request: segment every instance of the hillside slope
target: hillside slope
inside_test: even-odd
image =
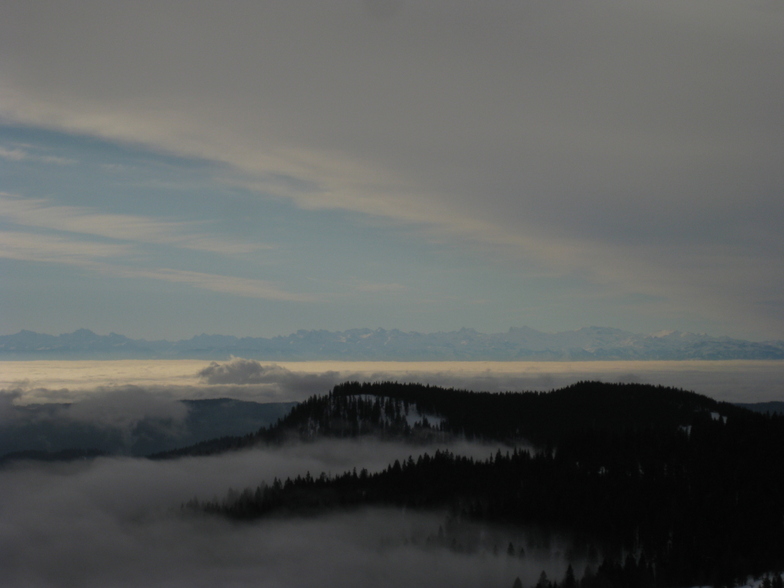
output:
[[[599,551],[605,558],[596,575],[585,574],[581,586],[727,586],[784,566],[784,417],[753,412],[688,392],[662,387],[585,382],[549,393],[477,394],[418,385],[349,383],[335,388],[331,393],[300,404],[276,424],[232,446],[289,440],[293,434],[312,442],[328,436],[357,437],[372,435],[421,443],[458,436],[478,440],[498,440],[518,445],[483,462],[441,451],[414,459],[403,456],[380,472],[352,471],[332,476],[316,472],[286,480],[268,480],[256,488],[229,492],[223,500],[189,502],[185,509],[246,520],[270,516],[310,515],[365,506],[391,506],[408,509],[447,509],[453,520],[485,521],[520,528],[538,528],[572,538],[574,552]],[[464,549],[456,537],[443,539],[456,550]],[[523,440],[535,443],[536,451],[518,444]]]

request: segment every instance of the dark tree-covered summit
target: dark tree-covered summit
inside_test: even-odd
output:
[[[525,442],[543,446],[555,445],[565,437],[584,430],[621,431],[631,428],[673,429],[690,425],[694,418],[702,418],[713,413],[714,417],[744,414],[749,411],[695,393],[666,387],[637,384],[607,384],[599,382],[582,382],[552,392],[521,392],[493,393],[475,392],[418,384],[348,382],[337,386],[329,394],[312,397],[297,405],[273,426],[243,437],[224,437],[156,456],[204,455],[297,437],[311,440],[320,436],[335,437],[353,437],[367,435],[415,441],[456,438],[507,443],[511,444]]]
[[[782,416],[756,413],[685,391],[662,387],[585,382],[548,393],[481,394],[412,384],[345,384],[299,405],[275,426],[247,439],[251,442],[274,442],[292,434],[302,437],[379,435],[423,441],[453,436],[510,443],[510,448],[483,462],[441,451],[414,459],[403,456],[381,472],[351,471],[335,476],[315,473],[293,479],[264,481],[261,485],[210,502],[190,501],[188,509],[216,513],[243,520],[283,514],[309,514],[370,505],[423,509],[447,509],[454,518],[525,527],[535,526],[582,537],[604,548],[605,560],[595,573],[581,580],[583,586],[654,586],[727,585],[751,575],[784,569],[784,420]],[[533,451],[512,445],[524,439],[538,448]]]
[[[436,415],[442,418],[440,430],[481,440],[518,441],[522,439],[538,445],[556,443],[564,436],[580,430],[622,430],[630,428],[672,428],[690,424],[694,416],[715,412],[724,416],[743,412],[731,404],[721,403],[704,396],[674,388],[636,384],[607,384],[599,382],[581,382],[552,392],[494,393],[479,393],[424,385],[389,383],[375,384],[352,382],[334,387],[332,395],[339,398],[362,395],[399,400],[416,407],[419,412]]]

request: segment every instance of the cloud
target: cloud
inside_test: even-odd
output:
[[[0,231],[0,257],[12,259],[51,263],[61,263],[86,267],[99,267],[95,259],[102,259],[128,256],[131,252],[130,246],[123,244],[101,243],[93,241],[76,240],[52,235],[43,235],[20,231]]]
[[[11,149],[0,147],[0,158],[16,162],[28,160],[37,161],[62,165],[68,165],[76,163],[76,160],[57,156],[48,156],[33,154],[26,150],[16,147]]]
[[[228,487],[244,488],[275,476],[284,477],[350,464],[375,467],[378,449],[386,456],[409,454],[412,447],[376,443],[364,448],[352,442],[332,443],[329,459],[310,454],[311,450],[327,452],[317,444],[300,445],[280,451],[251,451],[218,458],[198,458],[164,462],[129,459],[100,459],[91,462],[47,465],[21,464],[0,471],[0,491],[3,495],[0,564],[4,572],[3,584],[13,588],[32,585],[59,586],[234,586],[447,586],[508,585],[519,575],[527,585],[533,584],[543,568],[553,578],[561,578],[566,562],[557,556],[551,559],[493,557],[488,549],[469,555],[425,547],[423,540],[445,522],[443,513],[405,513],[393,510],[368,510],[313,518],[275,519],[240,525],[208,517],[181,516],[178,506],[196,495],[206,499],[224,495]],[[474,533],[509,541],[510,531],[485,526]],[[525,535],[518,530],[516,539],[524,541]]]
[[[198,373],[205,383],[212,385],[231,385],[265,390],[267,394],[286,399],[301,400],[316,394],[324,394],[337,384],[344,380],[344,375],[336,371],[329,371],[317,373],[294,372],[275,364],[265,365],[258,361],[234,357],[231,361],[222,363],[212,362]]]
[[[654,309],[674,317],[695,314],[757,332],[780,333],[784,323],[765,301],[781,301],[782,199],[783,118],[778,99],[784,92],[780,63],[784,11],[753,3],[716,0],[625,3],[605,0],[588,4],[435,2],[421,3],[292,2],[274,6],[244,5],[227,10],[209,3],[112,5],[99,13],[51,3],[4,3],[0,47],[4,81],[0,95],[0,111],[7,120],[148,145],[155,149],[221,162],[236,171],[235,180],[309,209],[336,208],[414,224],[430,235],[484,250],[524,275],[581,276],[583,282],[616,294],[644,294],[661,300]]]
[[[221,364],[217,362],[213,362],[207,367],[199,372],[199,376],[205,379],[210,384],[240,384],[263,383],[279,381],[282,377],[286,378],[292,376],[290,371],[275,365],[265,366],[258,361],[239,358],[235,358],[229,362]]]
[[[112,258],[125,258],[126,263],[135,251],[130,244],[105,243],[20,231],[0,231],[0,258],[70,265],[92,273],[131,279],[149,279],[188,285],[200,289],[252,298],[304,302],[316,301],[316,296],[285,291],[273,282],[257,279],[168,268],[135,267],[121,263],[106,261]]]
[[[79,402],[74,403],[61,413],[70,420],[118,429],[129,435],[134,427],[140,422],[148,419],[168,422],[173,426],[182,425],[188,413],[188,406],[161,393],[155,394],[136,386],[125,386],[114,388],[99,390]]]
[[[228,362],[212,362],[197,374],[209,386],[220,385],[222,394],[242,394],[241,398],[252,399],[257,393],[268,399],[303,400],[312,394],[324,394],[337,384],[347,381],[383,382],[388,381],[411,382],[476,391],[498,392],[511,391],[548,391],[561,388],[582,380],[595,380],[672,386],[698,392],[719,400],[734,402],[759,402],[778,399],[784,392],[781,382],[782,368],[779,362],[700,361],[544,362],[333,362],[303,363],[298,370],[248,359],[235,358]],[[321,365],[328,365],[333,369],[323,369]]]
[[[135,215],[102,213],[92,208],[56,205],[45,199],[25,198],[0,191],[0,216],[13,223],[24,226],[51,229],[79,234],[133,242],[171,245],[183,248],[225,254],[236,254],[249,253],[266,247],[259,244],[233,242],[229,239],[219,239],[197,231],[198,223],[173,221]]]
[[[366,367],[359,362],[354,367],[349,361],[342,370],[330,370],[317,372],[303,371],[293,371],[276,364],[264,364],[257,360],[234,358],[228,362],[212,362],[197,374],[209,385],[235,385],[239,386],[264,385],[281,397],[301,400],[310,395],[325,393],[337,384],[351,380],[375,382],[392,381],[415,382],[480,391],[495,391],[520,389],[544,383],[550,384],[556,381],[549,375],[540,375],[533,378],[518,374],[498,374],[485,369],[475,372],[414,370],[386,371],[379,363],[376,369],[371,364]]]
[[[370,282],[364,281],[358,281],[355,286],[358,291],[373,293],[396,292],[402,292],[407,290],[407,287],[401,284],[397,283]]]
[[[303,302],[310,302],[317,300],[316,296],[291,292],[281,289],[272,282],[256,279],[166,268],[152,269],[141,269],[122,267],[106,267],[106,272],[125,277],[140,277],[186,284],[197,288],[251,298]]]
[[[210,384],[247,384],[274,383],[299,387],[310,383],[318,386],[334,382],[340,377],[338,372],[331,371],[317,374],[301,373],[296,373],[275,364],[265,365],[258,361],[234,357],[231,361],[223,363],[211,362],[209,366],[199,372],[199,376],[204,379]]]
[[[134,215],[102,214],[88,207],[58,206],[45,199],[24,198],[0,191],[0,217],[29,230],[0,230],[0,258],[71,265],[93,273],[133,279],[143,278],[188,285],[196,288],[251,298],[305,302],[316,300],[313,296],[286,291],[270,281],[237,276],[231,276],[169,268],[137,267],[128,264],[139,256],[137,244],[161,244],[227,255],[247,253],[267,248],[262,245],[236,242],[230,239],[220,239],[195,231],[198,223],[169,221]],[[34,232],[28,228],[51,229],[71,234],[66,236]]]
[[[29,450],[94,449],[110,453],[119,452],[140,455],[172,447],[189,433],[187,419],[189,406],[161,390],[148,390],[133,386],[120,386],[108,388],[97,388],[84,395],[73,394],[67,389],[56,390],[16,388],[0,391],[0,454],[15,451]],[[33,407],[26,406],[37,401],[44,400],[44,404]]]
[[[17,385],[0,389],[0,393],[13,393],[14,404],[80,403],[95,396],[99,398],[108,393],[118,390],[138,390],[155,397],[171,398],[179,400],[192,399],[230,398],[255,402],[286,402],[303,400],[314,394],[327,392],[330,388],[315,387],[311,388],[295,383],[291,386],[281,385],[278,381],[263,384],[241,385],[236,384],[202,385],[175,384],[103,385],[86,387],[58,388],[36,385]]]
[[[16,409],[15,401],[22,397],[22,390],[15,389],[17,390],[0,390],[0,426],[4,426],[14,421],[18,418],[18,412]]]
[[[114,389],[138,389],[157,397],[177,399],[201,399],[222,397],[261,402],[301,401],[312,395],[325,394],[335,385],[347,381],[381,382],[386,381],[413,382],[478,391],[546,391],[563,387],[581,380],[602,380],[608,382],[635,382],[678,387],[728,402],[759,402],[779,400],[784,396],[784,363],[776,361],[710,361],[570,362],[288,362],[282,365],[235,357],[229,362],[201,362],[196,360],[39,362],[33,372],[29,362],[4,362],[4,378],[0,378],[0,390],[13,391],[15,404],[78,402]]]
[[[0,148],[0,157],[13,161],[20,161],[26,158],[28,155],[26,152],[20,149],[12,149]]]
[[[94,274],[133,279],[150,279],[179,284],[185,284],[199,289],[258,299],[310,302],[316,299],[311,295],[289,292],[272,282],[260,279],[162,267],[138,266],[139,259],[147,256],[140,250],[139,245],[164,245],[231,256],[256,252],[271,247],[263,244],[237,241],[230,238],[220,238],[201,232],[198,226],[202,223],[167,220],[137,215],[103,213],[93,208],[57,205],[46,199],[27,198],[0,191],[0,218],[25,230],[0,230],[0,258],[70,265]],[[64,234],[52,234],[39,229],[57,231]]]

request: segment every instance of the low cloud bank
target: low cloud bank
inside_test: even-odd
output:
[[[265,386],[268,391],[274,390],[278,395],[284,395],[296,400],[315,394],[322,394],[346,378],[338,371],[329,371],[317,373],[299,372],[294,372],[276,364],[265,365],[258,361],[234,357],[231,361],[223,363],[211,362],[209,366],[199,372],[199,376],[206,383],[210,385],[258,385]]]
[[[161,421],[168,421],[174,424],[182,424],[188,413],[188,407],[170,396],[159,394],[134,386],[100,390],[98,394],[92,395],[79,402],[73,404],[61,413],[64,417],[75,421],[102,425],[113,428],[129,431],[141,421],[149,419]]]
[[[1,518],[0,533],[0,562],[4,586],[148,586],[185,587],[242,586],[355,587],[440,586],[509,588],[518,575],[527,586],[535,583],[542,568],[553,578],[561,578],[567,563],[558,555],[539,557],[533,550],[524,558],[506,556],[506,541],[513,539],[522,546],[526,538],[521,532],[485,527],[473,529],[475,535],[483,537],[486,547],[469,554],[452,553],[448,548],[428,546],[427,541],[445,521],[444,513],[422,513],[375,509],[310,518],[272,519],[241,525],[210,517],[182,515],[178,505],[194,496],[205,498],[224,495],[229,487],[241,488],[279,477],[341,469],[347,466],[381,468],[390,457],[401,458],[413,452],[410,446],[392,443],[335,441],[322,444],[296,444],[280,450],[256,450],[220,457],[194,458],[162,462],[125,458],[66,464],[20,464],[0,471]],[[463,446],[462,450],[489,454],[493,448]],[[492,542],[499,543],[499,556],[492,555]]]
[[[28,451],[51,452],[79,450],[112,455],[128,455],[143,456],[170,450],[225,436],[240,436],[256,432],[259,428],[273,424],[288,412],[295,403],[253,403],[227,398],[195,400],[181,400],[169,390],[131,386],[119,386],[77,395],[78,400],[70,403],[19,403],[27,392],[19,389],[0,393],[0,462],[6,454]]]
[[[697,392],[719,400],[734,402],[758,402],[784,399],[784,362],[709,362],[705,361],[685,362],[531,362],[517,366],[513,363],[482,368],[483,363],[457,362],[450,366],[442,363],[427,364],[421,369],[408,369],[411,364],[402,369],[379,369],[373,364],[351,366],[349,362],[342,365],[349,369],[313,371],[295,371],[276,364],[265,364],[255,360],[235,358],[228,362],[213,362],[197,374],[206,385],[236,386],[233,390],[224,389],[231,394],[243,394],[250,399],[255,393],[267,398],[302,400],[313,394],[323,394],[339,383],[351,380],[373,382],[391,381],[412,382],[476,391],[547,391],[561,388],[582,380],[597,380],[612,383],[643,383],[676,387]]]
[[[249,359],[235,358],[227,362],[202,363],[193,361],[161,360],[146,362],[52,362],[51,368],[39,364],[33,372],[25,362],[8,362],[10,376],[0,382],[0,421],[8,417],[11,404],[80,402],[95,397],[109,399],[108,393],[117,392],[114,404],[121,405],[124,391],[143,391],[151,397],[175,400],[186,399],[229,398],[259,402],[301,401],[315,394],[325,394],[336,384],[352,380],[372,382],[388,381],[413,382],[477,391],[547,391],[564,387],[581,380],[644,383],[678,387],[728,402],[759,402],[784,400],[784,361],[603,362],[434,362],[397,364],[393,362],[313,362],[281,364],[265,363]],[[62,363],[81,365],[64,373]],[[149,410],[163,410],[150,406]]]
[[[373,382],[393,381],[416,382],[475,391],[499,391],[533,389],[552,389],[559,380],[551,374],[517,374],[499,373],[488,370],[470,373],[464,370],[418,371],[386,371],[382,369],[360,370],[293,371],[277,364],[265,364],[254,359],[234,358],[227,362],[212,362],[198,373],[204,384],[212,385],[263,386],[269,392],[299,400],[314,394],[323,394],[339,383],[351,380]],[[559,379],[570,384],[574,381],[567,376]],[[467,364],[456,364],[461,367]]]
[[[17,451],[35,450],[40,451],[57,451],[67,449],[86,449],[114,453],[144,454],[146,447],[153,447],[164,440],[181,438],[187,431],[186,421],[190,407],[167,394],[159,393],[133,386],[101,388],[74,403],[51,403],[40,405],[19,404],[28,391],[21,389],[0,392],[0,455]],[[67,396],[63,391],[56,391],[56,396]]]
[[[22,392],[19,390],[0,390],[0,426],[8,424],[17,420],[19,413],[15,405],[15,401],[22,397]]]

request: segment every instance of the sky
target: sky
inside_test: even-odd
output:
[[[430,332],[472,327],[487,333],[525,325],[552,333],[596,324],[641,332],[675,329],[760,340],[784,338],[784,7],[774,0],[536,1],[501,2],[380,0],[319,2],[167,1],[115,2],[4,0],[0,13],[0,335],[24,329],[55,334],[83,328],[147,339],[181,339],[204,332],[243,336],[272,336],[307,329],[393,328]]]

